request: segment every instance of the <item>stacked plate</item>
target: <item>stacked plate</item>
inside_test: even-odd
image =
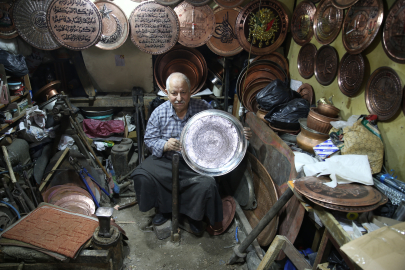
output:
[[[185,74],[190,81],[192,95],[195,94],[202,89],[207,78],[208,72],[207,64],[202,54],[198,50],[182,46],[176,46],[168,52],[159,56],[155,61],[154,70],[154,77],[157,84],[160,89],[167,94],[166,87],[166,80],[171,73],[178,72]]]

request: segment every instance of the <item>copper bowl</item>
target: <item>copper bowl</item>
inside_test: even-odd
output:
[[[340,119],[339,117],[335,118],[328,117],[323,115],[319,113],[317,108],[310,108],[310,111],[308,115],[307,121],[308,127],[319,132],[326,134],[328,134],[332,126],[330,123],[332,121],[337,121]]]
[[[339,114],[340,110],[334,106],[329,104],[319,103],[317,109],[318,107],[318,112],[323,115],[329,117],[333,118],[337,118]]]
[[[302,117],[299,121],[301,127],[301,131],[298,135],[296,139],[297,139],[297,143],[298,145],[301,149],[310,153],[314,153],[313,147],[329,139],[329,135],[327,134],[321,133],[308,127],[307,124],[307,119]]]
[[[261,108],[259,105],[256,105],[256,110],[257,108],[256,115],[256,116],[260,118],[264,123],[269,124],[269,123],[265,118],[264,119],[265,115],[269,112],[262,109]]]

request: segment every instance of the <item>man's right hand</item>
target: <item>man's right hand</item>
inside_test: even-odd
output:
[[[163,151],[165,152],[168,151],[181,151],[181,148],[180,141],[174,138],[171,138],[165,143]]]

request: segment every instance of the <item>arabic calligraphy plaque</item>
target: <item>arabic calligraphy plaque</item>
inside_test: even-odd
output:
[[[111,2],[107,1],[100,1],[94,3],[97,7],[101,15],[102,23],[102,33],[100,41],[96,45],[96,47],[106,50],[112,50],[117,48],[121,46],[126,40],[128,36],[129,30],[129,24],[126,16],[124,12],[116,5]]]
[[[387,17],[385,23],[383,30],[383,36],[382,41],[384,50],[389,58],[394,61],[398,63],[405,64],[405,0],[397,0],[391,8]]]
[[[338,84],[341,92],[347,96],[352,97],[356,95],[360,89],[364,78],[365,68],[364,57],[360,54],[352,54],[346,53],[341,60],[339,67],[338,74]]]
[[[233,8],[238,6],[244,2],[244,0],[213,0],[220,6],[226,8]]]
[[[185,46],[190,47],[198,47],[203,45],[208,42],[214,32],[215,28],[215,16],[213,11],[210,7],[206,5],[197,7],[190,4],[184,1],[177,6],[174,10],[179,18],[180,26],[180,30],[179,43]]]
[[[314,33],[313,30],[314,14],[315,16],[316,9],[315,5],[311,2],[307,1],[302,1],[304,2],[299,3],[294,12],[291,21],[291,31],[294,41],[298,44],[302,46],[311,41]]]
[[[373,72],[368,81],[366,87],[366,91],[365,95],[367,108],[370,113],[377,115],[380,121],[384,121],[388,120],[394,116],[397,112],[400,107],[403,93],[400,79],[398,75],[392,68],[388,67],[380,67]]]
[[[352,6],[358,2],[360,0],[332,0],[332,3],[336,8],[341,9],[346,9]]]
[[[308,43],[301,47],[301,48],[298,55],[297,62],[298,70],[300,74],[303,78],[308,79],[312,77],[314,73],[315,56],[317,52],[317,49],[315,45],[311,43]]]
[[[203,6],[209,3],[211,1],[209,0],[185,0],[189,3],[194,6]]]
[[[260,1],[256,0],[248,4],[244,8],[239,14],[236,21],[236,31],[239,42],[243,49],[256,55],[265,55],[274,51],[284,42],[288,28],[288,17],[282,5],[277,1],[266,0]]]
[[[342,37],[344,46],[347,51],[352,54],[359,54],[370,45],[379,31],[383,18],[383,5],[382,0],[361,0],[353,6],[348,11],[343,24],[343,30]]]
[[[155,1],[159,3],[159,4],[167,6],[174,5],[180,2],[182,0],[157,0]]]
[[[166,6],[163,6],[153,1],[148,1],[142,3],[135,8],[131,14],[130,18],[131,38],[132,42],[142,51],[151,54],[161,54],[167,52],[175,45],[179,38],[179,23],[177,16],[171,8]]]
[[[323,0],[318,4],[314,19],[314,26],[313,24],[314,29],[315,37],[320,43],[325,45],[331,43],[338,35],[340,31],[342,25],[343,19],[343,10],[339,9],[332,5],[331,0]]]
[[[96,44],[100,39],[102,32],[102,27],[101,16],[96,6],[90,0],[55,0],[50,3],[46,14],[47,18],[48,28],[55,39],[63,46],[72,50],[84,50]]]
[[[15,37],[19,35],[15,26],[15,23],[12,16],[13,14],[13,6],[11,3],[7,2],[1,2],[0,5],[0,38],[9,39],[10,39]]]
[[[215,18],[215,23],[216,23],[214,32],[207,45],[212,51],[218,55],[227,57],[235,55],[243,50],[239,43],[235,32],[235,28],[236,18],[240,12],[241,8],[236,7],[231,9],[219,8],[214,10]]]
[[[323,45],[317,52],[315,56],[314,70],[315,76],[318,82],[323,85],[328,85],[332,83],[336,76],[338,68],[338,60],[339,60],[337,51],[333,47],[328,45]]]

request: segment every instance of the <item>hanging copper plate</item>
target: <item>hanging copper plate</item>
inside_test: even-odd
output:
[[[389,58],[394,61],[398,63],[405,64],[405,30],[404,26],[405,22],[405,0],[397,0],[392,6],[386,19],[385,24],[383,30],[383,34],[382,41],[384,50]]]
[[[274,183],[271,177],[265,168],[255,156],[247,151],[247,155],[251,164],[255,194],[257,202],[257,208],[254,210],[243,210],[252,227],[255,228],[259,222],[275,203],[278,199],[277,191]],[[277,231],[278,223],[278,215],[267,225],[257,238],[258,242],[261,246],[266,246],[270,244],[275,236]]]
[[[364,78],[365,68],[364,57],[360,54],[352,54],[346,53],[341,60],[338,71],[338,84],[341,92],[347,96],[352,97],[356,95],[360,89]]]
[[[48,8],[52,1],[53,0],[39,0],[35,1],[27,0],[19,0],[14,4],[13,17],[17,30],[20,36],[28,43],[32,46],[44,50],[52,50],[62,47],[54,38],[50,32],[47,25],[46,17]]]
[[[365,95],[366,103],[368,111],[372,114],[377,114],[379,121],[384,121],[388,120],[394,116],[397,112],[400,107],[402,98],[403,92],[400,79],[398,75],[392,68],[388,67],[380,67],[373,72],[368,81],[366,87],[366,91]]]
[[[298,44],[302,46],[311,41],[314,33],[313,29],[314,17],[316,10],[315,6],[312,2],[306,1],[302,1],[304,2],[299,3],[295,9],[291,21],[291,31],[294,41]]]
[[[15,26],[15,22],[12,15],[13,13],[13,4],[10,2],[1,2],[0,5],[0,38],[6,39],[10,39],[15,37],[19,35]]]
[[[102,25],[100,13],[95,5],[89,0],[69,1],[54,0],[50,4],[46,13],[46,19],[49,30],[58,43],[67,48],[73,50],[84,50],[96,44],[100,39],[102,32]]]
[[[256,55],[265,55],[274,51],[283,43],[287,33],[288,27],[288,17],[280,2],[268,0],[261,1],[257,0],[247,4],[239,14],[236,21],[236,31],[239,42],[243,49]]]
[[[338,68],[338,61],[339,59],[338,54],[334,47],[327,45],[323,45],[317,52],[315,56],[315,60],[314,69],[315,76],[318,82],[323,85],[328,85],[332,83],[336,76]]]
[[[298,55],[297,62],[298,71],[303,78],[308,79],[312,77],[314,73],[315,56],[317,52],[317,49],[315,45],[311,43],[308,43],[301,47],[301,48]]]
[[[318,41],[320,43],[325,45],[330,43],[335,40],[339,33],[342,25],[343,19],[343,10],[339,9],[332,5],[331,0],[323,0],[318,4],[314,19],[314,26],[313,24],[314,29],[315,37]]]
[[[211,1],[209,0],[185,0],[189,3],[194,6],[203,6],[209,3]]]
[[[330,182],[329,177],[315,177],[311,176],[302,178],[294,182],[295,187],[300,193],[309,198],[327,203],[336,205],[353,207],[368,206],[377,204],[381,201],[382,197],[381,193],[376,189],[371,186],[353,183],[347,184],[338,184],[334,189],[324,184]]]
[[[241,8],[237,7],[230,9],[226,9],[222,7],[214,10],[215,18],[215,29],[213,35],[207,43],[207,45],[215,54],[226,57],[235,55],[239,53],[243,50],[239,43],[235,32],[235,28],[236,18],[241,10]]]
[[[203,45],[208,42],[214,32],[215,26],[215,16],[213,11],[210,7],[206,5],[197,7],[190,4],[184,1],[174,8],[174,10],[179,18],[180,26],[180,30],[179,43],[185,46],[190,47],[198,47]]]
[[[201,76],[198,71],[197,67],[190,61],[186,59],[175,59],[166,65],[163,70],[162,74],[162,78],[166,83],[166,80],[170,75],[171,74],[175,72],[179,72],[185,75],[186,75],[190,82],[191,91],[197,88],[201,78]]]
[[[383,5],[382,0],[361,0],[350,8],[344,20],[342,38],[345,49],[352,54],[359,54],[369,46],[379,31],[383,18]]]
[[[182,0],[154,0],[157,2],[162,5],[169,6],[177,4]]]
[[[336,8],[341,9],[346,9],[352,6],[358,2],[360,0],[332,0],[332,3]]]
[[[133,10],[129,19],[131,31],[131,41],[142,51],[151,54],[161,54],[167,52],[175,45],[179,38],[179,21],[177,16],[171,8],[166,6],[163,6],[153,1],[148,1],[140,4]]]
[[[111,50],[119,48],[126,40],[128,36],[129,32],[129,23],[127,18],[124,12],[116,5],[109,1],[100,1],[94,3],[97,7],[101,15],[102,23],[102,34],[100,40],[95,46],[101,49],[107,50]]]
[[[253,62],[259,60],[267,60],[272,61],[276,63],[281,66],[286,73],[288,78],[289,76],[289,67],[287,59],[284,56],[277,52],[272,52],[266,55],[258,56],[251,62]]]
[[[213,0],[220,6],[226,8],[232,8],[236,7],[240,5],[245,1],[243,0]]]
[[[303,83],[297,90],[297,91],[301,96],[302,98],[307,100],[308,101],[310,105],[314,103],[314,93],[313,89],[311,85],[307,83]]]

